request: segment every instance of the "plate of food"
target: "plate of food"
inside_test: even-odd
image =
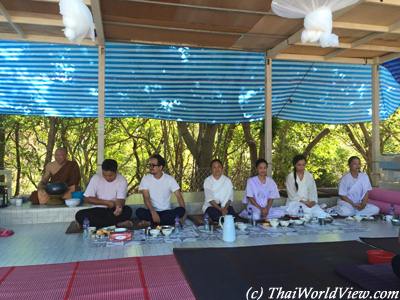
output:
[[[113,241],[127,241],[132,239],[132,233],[130,232],[124,232],[122,233],[114,233],[110,235],[110,240]]]

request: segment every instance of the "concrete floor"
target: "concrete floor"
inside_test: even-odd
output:
[[[69,223],[28,224],[6,226],[16,232],[13,236],[6,238],[0,238],[0,266],[11,266],[45,264],[117,258],[139,256],[148,256],[172,254],[173,248],[180,247],[233,247],[275,244],[327,242],[333,241],[356,240],[360,237],[397,237],[399,233],[399,227],[395,227],[388,223],[381,221],[364,221],[360,223],[353,221],[340,220],[344,225],[343,229],[334,230],[318,225],[311,231],[304,231],[305,227],[290,231],[282,231],[276,236],[258,236],[254,237],[243,234],[238,234],[237,239],[234,243],[227,243],[218,238],[211,240],[201,240],[186,242],[166,242],[162,239],[156,240],[149,243],[131,242],[123,246],[101,247],[96,247],[89,242],[83,240],[82,234],[64,234]],[[188,220],[186,226],[191,227],[194,226]]]

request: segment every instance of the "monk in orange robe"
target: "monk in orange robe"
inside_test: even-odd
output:
[[[38,186],[37,192],[33,192],[31,196],[31,200],[33,204],[46,204],[49,202],[50,196],[45,190],[48,183],[65,183],[68,187],[67,191],[63,194],[59,196],[60,200],[63,199],[63,200],[71,198],[71,193],[78,190],[80,186],[80,179],[81,179],[79,167],[76,161],[72,161],[67,159],[67,150],[64,148],[58,148],[55,152],[55,161],[48,163],[45,167],[43,175],[41,180]]]

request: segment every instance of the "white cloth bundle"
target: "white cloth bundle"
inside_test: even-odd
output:
[[[360,0],[273,0],[272,5],[272,9],[274,13],[282,17],[291,18],[304,18],[304,25],[305,29],[302,33],[301,39],[303,43],[314,43],[319,41],[321,47],[337,47],[339,44],[338,36],[332,33],[332,12],[342,9],[345,7],[352,5],[358,2]]]
[[[84,4],[83,0],[60,0],[59,4],[60,8],[60,13],[63,17],[63,22],[65,27],[64,32],[65,36],[71,41],[80,44],[84,38],[88,36],[94,41],[95,39],[93,18],[91,13],[88,7]]]

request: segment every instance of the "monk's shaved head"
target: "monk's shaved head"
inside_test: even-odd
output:
[[[57,149],[54,156],[56,161],[61,165],[65,163],[67,159],[67,152],[66,148],[57,148]]]
[[[62,147],[58,148],[56,150],[57,153],[57,151],[62,152],[63,152],[66,156],[68,152],[66,148]]]

